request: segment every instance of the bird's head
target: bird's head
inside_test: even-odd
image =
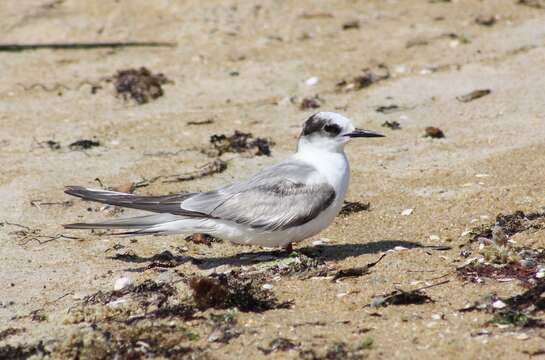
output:
[[[375,137],[385,137],[382,134],[369,130],[355,128],[351,120],[339,114],[332,112],[319,112],[310,116],[305,122],[301,133],[299,137],[298,150],[305,148],[314,148],[337,152],[343,151],[345,144],[349,142],[352,138]]]

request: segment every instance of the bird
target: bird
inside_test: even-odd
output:
[[[129,230],[118,234],[128,235],[205,233],[236,244],[255,245],[263,247],[282,247],[291,253],[293,244],[315,235],[329,226],[341,210],[348,187],[350,175],[349,162],[344,150],[346,144],[356,138],[366,138],[385,137],[378,132],[356,128],[350,119],[340,114],[332,112],[318,112],[310,116],[304,121],[297,145],[296,152],[286,159],[274,165],[262,169],[248,179],[232,183],[212,191],[183,193],[155,196],[143,196],[101,189],[93,189],[80,186],[67,186],[64,193],[87,200],[116,206],[144,210],[152,214],[93,223],[76,223],[63,225],[68,229],[124,229]]]

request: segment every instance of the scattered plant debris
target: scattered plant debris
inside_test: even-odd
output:
[[[313,12],[304,12],[298,16],[301,18],[306,19],[328,18],[332,18],[334,17],[331,13],[327,12],[315,11]]]
[[[202,150],[210,156],[216,157],[228,152],[235,153],[242,153],[244,152],[259,156],[263,155],[270,156],[271,153],[270,146],[275,144],[270,139],[262,138],[254,138],[251,133],[246,133],[236,130],[233,135],[229,136],[223,134],[213,135],[210,138],[211,149]]]
[[[436,138],[436,139],[445,137],[444,132],[439,128],[430,126],[425,128],[425,137]]]
[[[400,130],[401,128],[401,126],[399,122],[395,121],[386,121],[380,126],[389,128],[392,130]]]
[[[32,344],[18,345],[14,346],[7,344],[0,347],[0,359],[26,359],[30,358],[34,356],[45,357],[51,355],[50,351],[46,349],[42,341],[41,341],[36,344]]]
[[[258,346],[258,349],[266,355],[276,352],[284,352],[296,349],[300,345],[287,338],[280,337],[272,340],[267,348],[261,347]]]
[[[379,263],[387,254],[382,254],[376,262],[369,263],[363,266],[344,269],[342,269],[336,272],[331,281],[335,282],[340,279],[343,279],[349,277],[358,277],[369,273],[369,269],[373,267]]]
[[[228,343],[232,339],[237,337],[241,335],[241,332],[235,328],[237,323],[235,311],[231,311],[224,314],[212,314],[210,319],[213,327],[212,330],[207,339],[209,342],[213,342]]]
[[[351,20],[344,23],[343,22],[342,28],[343,30],[358,29],[360,28],[360,24],[359,20]]]
[[[541,328],[545,327],[545,323],[541,320],[532,316],[536,312],[545,310],[545,298],[541,297],[545,290],[545,280],[542,280],[533,287],[525,291],[524,293],[507,298],[501,299],[495,295],[487,296],[481,301],[475,303],[474,305],[468,306],[460,310],[464,312],[471,311],[484,311],[495,314],[492,319],[487,323],[493,324],[510,325],[521,327]]]
[[[299,358],[307,360],[362,360],[366,358],[360,349],[350,349],[346,343],[342,342],[338,342],[330,346],[326,349],[325,353],[319,354],[315,349],[311,349],[303,350],[299,351]]]
[[[61,206],[66,208],[69,207],[73,206],[73,201],[69,200],[68,201],[56,202],[51,202],[43,201],[38,199],[36,200],[32,200],[30,201],[30,205],[35,207],[40,208],[43,206]]]
[[[518,4],[535,8],[541,9],[545,8],[545,0],[518,0]]]
[[[202,310],[210,308],[228,308],[235,307],[244,312],[261,312],[272,309],[287,308],[292,304],[289,302],[279,303],[274,295],[270,290],[262,289],[260,282],[252,279],[246,279],[239,277],[237,273],[232,273],[228,275],[224,274],[217,274],[207,277],[193,277],[188,284],[193,291],[193,298],[198,308]]]
[[[529,268],[522,266],[518,263],[510,264],[505,264],[504,266],[500,266],[491,264],[481,264],[477,262],[471,262],[471,263],[457,269],[458,276],[464,280],[476,283],[482,283],[484,278],[499,280],[505,280],[516,279],[527,285],[531,284],[531,279],[533,279],[537,271],[536,267]]]
[[[117,95],[122,96],[124,100],[131,98],[139,104],[144,104],[161,97],[164,93],[162,86],[173,82],[168,79],[161,73],[157,74],[152,74],[146,67],[142,67],[139,69],[132,69],[120,70],[112,77]]]
[[[195,346],[191,343],[198,339],[198,335],[191,332],[182,325],[145,321],[129,325],[113,322],[94,324],[89,327],[78,329],[54,350],[54,358],[65,359],[99,359],[110,358],[114,359],[185,358],[191,355],[198,356],[203,350]]]
[[[472,241],[463,248],[463,255],[469,257],[472,253],[476,253],[476,257],[469,258],[466,263],[457,269],[458,274],[462,279],[480,283],[485,278],[490,278],[502,281],[513,279],[521,281],[524,286],[530,286],[545,276],[545,249],[533,249],[519,245],[509,240],[513,235],[526,231],[534,231],[545,229],[545,211],[530,213],[526,214],[520,210],[508,215],[499,214],[493,224],[478,226],[471,231]]]
[[[312,97],[306,97],[302,99],[299,105],[300,110],[304,110],[315,109],[319,108],[324,102],[324,100],[318,95],[316,95]]]
[[[13,328],[11,327],[4,330],[0,331],[0,341],[2,341],[7,338],[11,336],[17,335],[26,331],[26,329],[24,328]],[[1,353],[1,349],[0,351]]]
[[[147,269],[156,268],[172,268],[178,266],[183,263],[188,259],[182,256],[174,256],[170,251],[166,250],[162,252],[151,257],[152,262],[148,265]]]
[[[457,100],[464,103],[472,101],[490,94],[492,90],[488,89],[482,89],[478,90],[475,90],[467,94],[456,97]]]
[[[177,182],[188,181],[205,177],[220,173],[221,173],[227,169],[227,162],[220,159],[216,159],[213,161],[205,164],[199,167],[197,170],[183,174],[173,175],[166,177],[163,181],[163,183],[168,183]]]
[[[349,215],[363,211],[368,211],[370,208],[370,203],[364,203],[356,201],[355,202],[345,201],[344,200],[344,204],[339,214],[341,216],[345,216]]]
[[[403,110],[397,105],[385,105],[383,106],[379,106],[375,108],[375,111],[380,113],[387,114]]]
[[[483,26],[491,26],[495,24],[496,20],[495,16],[491,15],[479,15],[475,20],[476,23]]]
[[[36,143],[41,147],[46,147],[52,150],[57,150],[61,149],[61,143],[53,140],[45,140],[47,141],[43,141]]]
[[[203,244],[209,247],[211,247],[213,242],[214,243],[218,243],[223,241],[208,234],[199,233],[195,233],[191,235],[186,237],[185,240],[188,241],[192,242],[196,244]]]
[[[213,118],[209,118],[201,121],[189,121],[188,120],[187,125],[206,125],[215,123]]]
[[[74,150],[86,150],[91,148],[100,146],[101,145],[99,141],[85,139],[83,140],[79,140],[74,142],[69,145],[69,149]]]
[[[363,74],[355,76],[351,81],[342,80],[336,84],[337,90],[346,92],[356,90],[360,90],[364,88],[368,87],[375,83],[388,79],[390,75],[389,69],[385,65],[381,64],[373,69],[367,68],[362,70]]]
[[[435,302],[429,296],[423,293],[423,290],[445,284],[449,282],[449,280],[445,280],[445,281],[413,290],[409,291],[405,291],[401,289],[397,289],[390,293],[382,296],[375,297],[369,306],[373,307],[377,307],[393,305],[399,305],[422,304],[426,303]]]

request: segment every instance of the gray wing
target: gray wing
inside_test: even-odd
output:
[[[247,181],[233,184],[214,191],[196,194],[183,201],[180,206],[184,211],[205,214],[212,218],[234,221],[234,222],[268,230],[280,230],[307,223],[331,205],[335,198],[335,191],[331,185],[324,180],[322,183],[307,185],[309,178],[317,176],[316,168],[299,161],[291,160],[263,170]]]

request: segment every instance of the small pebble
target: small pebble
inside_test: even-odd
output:
[[[493,302],[492,305],[495,309],[501,309],[506,307],[507,306],[504,302],[500,300],[497,300]]]
[[[117,291],[121,290],[133,285],[133,280],[127,277],[123,277],[118,279],[117,279],[114,284],[114,290]]]
[[[273,289],[273,285],[271,284],[265,283],[267,284],[263,284],[262,286],[262,289],[267,290],[271,290]]]
[[[319,78],[317,77],[312,77],[308,78],[305,82],[305,84],[309,86],[313,86],[317,84],[318,84],[319,80]]]
[[[429,238],[430,240],[435,241],[439,241],[440,239],[441,238],[437,235],[430,235]]]
[[[402,216],[407,216],[411,215],[414,210],[413,208],[406,208],[408,209],[404,209],[401,213]]]
[[[539,269],[535,275],[536,278],[541,279],[539,278],[544,278],[545,276],[545,268],[540,268],[542,269]]]

